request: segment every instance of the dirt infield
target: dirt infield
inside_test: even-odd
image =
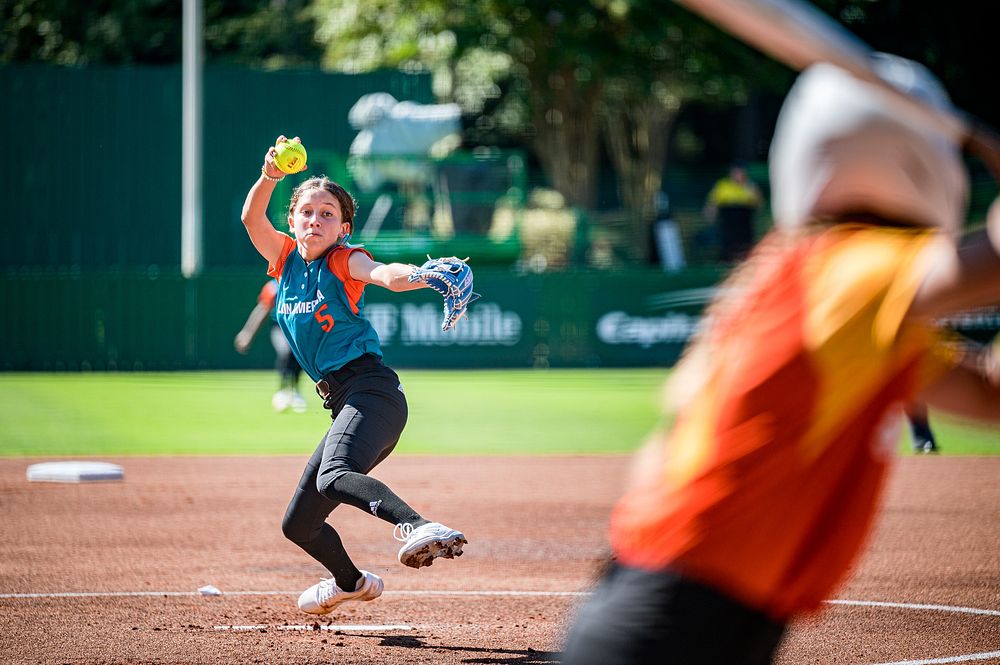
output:
[[[0,663],[557,663],[561,635],[604,553],[604,525],[627,461],[620,457],[469,458],[392,457],[375,472],[424,514],[464,530],[471,541],[464,557],[415,572],[397,564],[390,526],[350,507],[340,507],[331,518],[358,564],[384,577],[386,593],[376,602],[353,604],[317,621],[295,609],[296,593],[321,577],[322,569],[281,536],[279,523],[305,458],[108,458],[126,468],[124,482],[72,485],[25,482],[25,468],[36,460],[0,459]],[[779,663],[1000,663],[1000,458],[908,457],[900,460],[890,486],[882,521],[859,571],[822,615],[794,627],[781,651]],[[224,595],[203,597],[196,589],[214,584]]]

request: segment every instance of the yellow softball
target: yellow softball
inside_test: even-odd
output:
[[[284,141],[275,146],[276,151],[275,162],[276,166],[283,172],[287,174],[292,174],[297,173],[303,170],[307,162],[307,154],[306,150],[300,142]]]

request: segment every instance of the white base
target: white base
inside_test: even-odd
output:
[[[122,467],[117,465],[105,462],[81,461],[64,461],[62,462],[47,462],[30,465],[27,470],[27,480],[33,482],[52,482],[75,483],[101,481],[122,480],[124,475]]]

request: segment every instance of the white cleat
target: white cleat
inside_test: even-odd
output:
[[[290,391],[286,389],[281,389],[274,393],[271,402],[273,408],[277,413],[282,413],[288,410],[292,405],[292,396]]]
[[[320,615],[328,613],[344,602],[351,601],[370,601],[379,597],[382,593],[384,585],[381,578],[369,572],[362,570],[357,589],[352,592],[347,592],[339,588],[333,578],[324,579],[303,592],[298,599],[298,608],[307,613]]]
[[[293,411],[297,413],[302,413],[306,411],[308,407],[308,403],[301,394],[296,391],[292,391],[290,401],[290,405]]]
[[[404,565],[414,568],[419,568],[432,565],[434,559],[440,557],[451,559],[462,555],[462,547],[468,542],[463,533],[436,522],[430,522],[414,529],[409,523],[396,524],[393,536],[404,543],[398,554],[398,560]]]

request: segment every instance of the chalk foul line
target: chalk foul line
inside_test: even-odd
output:
[[[931,665],[979,661],[1000,658],[1000,651],[988,652],[962,655],[938,658],[901,661],[896,661],[889,663],[877,663],[871,665]]]
[[[217,594],[208,594],[197,591],[136,591],[0,593],[0,599],[75,598],[100,597],[148,597],[235,596],[297,596],[301,591],[265,590],[251,591],[228,591]],[[581,597],[591,595],[586,591],[532,591],[510,590],[387,590],[382,595],[389,596],[495,596],[520,597]],[[933,604],[923,604],[843,599],[824,600],[829,605],[861,606],[959,613],[977,615],[1000,616],[1000,610]]]
[[[843,605],[858,606],[891,608],[913,610],[922,610],[944,612],[992,616],[1000,616],[1000,610],[995,610],[966,607],[931,604],[898,603],[894,602],[849,600],[841,600],[828,600],[823,602],[833,605]]]
[[[0,599],[92,598],[101,597],[183,597],[202,596],[206,597],[231,596],[297,596],[299,591],[275,591],[233,591],[217,593],[205,593],[198,591],[133,591],[87,592],[11,593],[0,593]],[[385,596],[438,596],[551,597],[581,597],[591,595],[586,591],[520,591],[486,590],[461,591],[445,590],[399,590],[383,592]],[[314,630],[352,632],[377,631],[406,631],[414,629],[406,624],[368,625],[310,625],[223,625],[213,627],[217,631],[251,631],[268,630],[301,631]],[[985,616],[1000,616],[1000,610],[946,605],[840,599],[823,601],[831,605],[873,607],[910,610],[944,612]],[[935,658],[877,663],[870,665],[942,665],[1000,659],[1000,650]]]
[[[408,631],[413,627],[403,624],[367,625],[323,625],[316,623],[307,625],[269,625],[265,624],[251,625],[218,625],[213,627],[215,631],[230,631],[239,632],[268,630],[299,631],[326,631],[359,632]]]
[[[218,594],[193,591],[125,591],[103,592],[59,592],[37,593],[0,593],[0,599],[84,598],[99,597],[180,597],[203,596],[207,597],[230,596],[298,596],[302,591],[274,591],[229,591]],[[591,592],[575,591],[512,591],[492,590],[470,591],[428,590],[396,590],[383,592],[383,596],[497,596],[520,597],[573,597],[588,596]]]
[[[946,612],[986,616],[1000,616],[1000,611],[987,609],[933,604],[899,603],[895,602],[850,600],[838,600],[823,601],[828,604],[837,605],[872,607],[925,611]],[[870,665],[941,665],[988,660],[1000,658],[1000,651],[965,654],[944,657],[879,663],[874,663]]]

